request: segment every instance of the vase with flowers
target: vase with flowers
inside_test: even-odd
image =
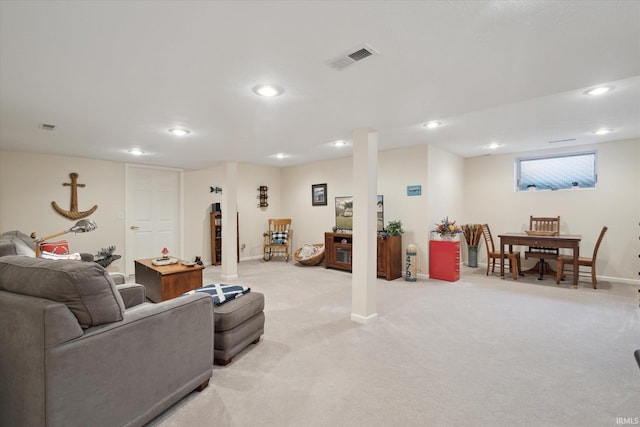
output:
[[[442,240],[453,240],[462,230],[457,224],[456,226],[456,221],[452,221],[447,217],[434,225],[437,225],[432,231],[438,234]]]

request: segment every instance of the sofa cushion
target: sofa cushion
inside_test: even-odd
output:
[[[121,297],[108,273],[99,264],[92,262],[61,260],[50,260],[39,258],[32,258],[21,256],[5,256],[0,259],[0,289],[15,293],[43,298],[59,302],[65,304],[75,316],[82,328],[123,320],[124,304]]]

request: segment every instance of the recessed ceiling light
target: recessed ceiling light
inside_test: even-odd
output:
[[[594,96],[601,95],[610,91],[614,89],[614,87],[612,86],[599,86],[590,89],[584,92],[585,94]]]
[[[184,136],[190,133],[190,131],[186,129],[179,128],[175,128],[173,129],[169,129],[169,132],[172,134],[176,136]]]
[[[288,155],[284,153],[278,153],[271,156],[277,159],[283,159],[288,157]]]
[[[252,88],[253,92],[261,96],[268,97],[272,97],[280,95],[285,91],[282,87],[272,84],[260,84]]]
[[[129,153],[133,155],[138,156],[145,154],[142,150],[135,148],[133,149],[128,150]]]
[[[492,143],[485,145],[486,150],[487,149],[494,150],[502,146],[503,145],[497,142],[492,142]]]
[[[423,123],[422,126],[427,128],[432,129],[439,127],[442,125],[442,122],[438,121],[428,121],[430,122]]]
[[[601,128],[594,131],[593,132],[594,134],[599,135],[604,135],[609,133],[612,132],[612,129],[606,128]]]
[[[348,144],[347,143],[345,140],[337,140],[332,142],[331,141],[331,145],[335,146],[336,147],[342,147]]]

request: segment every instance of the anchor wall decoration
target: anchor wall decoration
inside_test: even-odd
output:
[[[70,219],[74,220],[86,217],[92,214],[99,207],[95,205],[90,209],[86,211],[78,211],[78,206],[77,187],[85,187],[85,184],[78,184],[77,179],[79,175],[76,173],[70,173],[71,183],[63,183],[63,186],[71,186],[71,205],[69,211],[63,209],[59,207],[55,201],[52,201],[51,203],[54,209],[61,215]]]

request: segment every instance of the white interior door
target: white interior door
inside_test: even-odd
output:
[[[126,256],[125,274],[134,274],[134,259],[159,257],[163,248],[167,247],[170,256],[180,258],[182,253],[182,170],[126,165]]]

